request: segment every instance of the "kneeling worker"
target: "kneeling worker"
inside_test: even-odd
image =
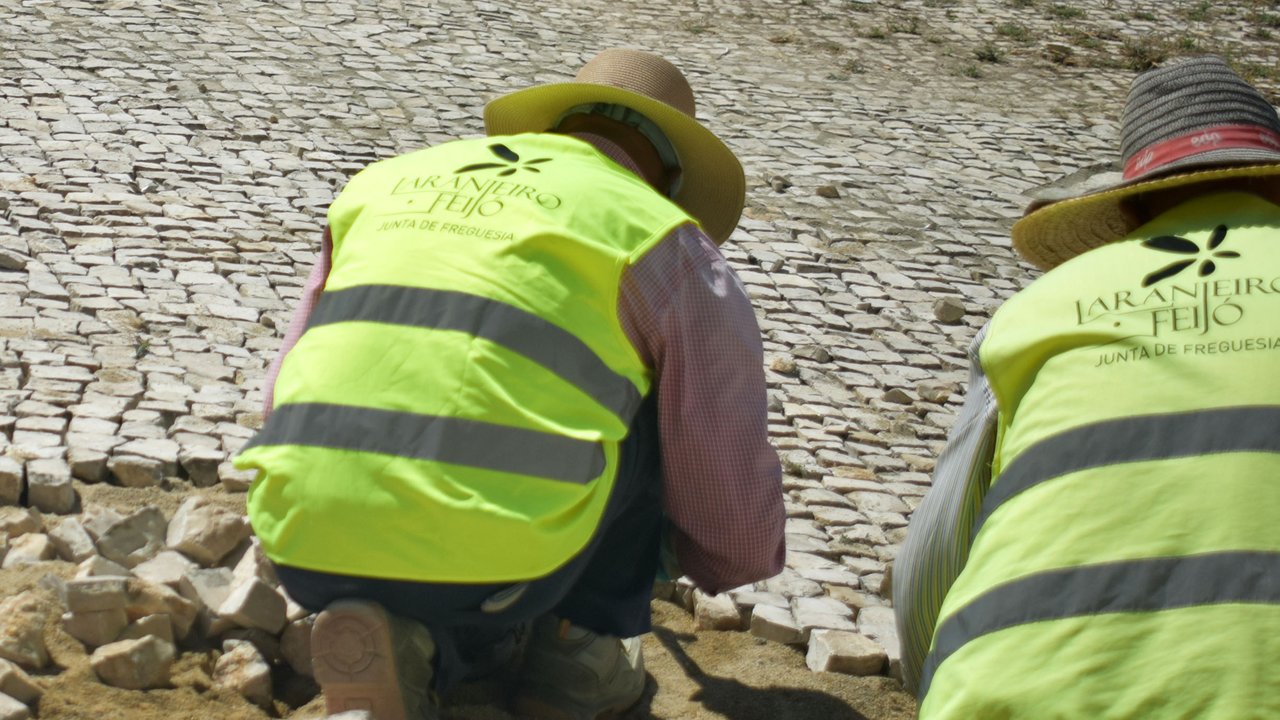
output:
[[[745,289],[717,248],[735,228],[745,199],[743,169],[731,151],[694,118],[694,96],[684,76],[666,60],[638,51],[609,49],[583,66],[574,81],[528,88],[496,99],[485,108],[488,137],[454,141],[376,163],[356,175],[330,207],[322,253],[266,387],[269,419],[235,462],[260,471],[248,497],[251,522],[290,596],[318,615],[312,637],[315,672],[330,712],[369,707],[378,720],[433,717],[435,694],[504,662],[527,644],[516,704],[522,715],[579,719],[627,709],[642,695],[645,679],[637,637],[650,629],[650,592],[664,556],[710,594],[767,577],[782,569],[784,520],[779,463],[768,441],[761,338]]]

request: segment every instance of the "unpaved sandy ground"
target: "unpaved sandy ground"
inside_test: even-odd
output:
[[[861,678],[809,671],[799,650],[739,632],[694,631],[691,618],[683,608],[662,600],[653,602],[655,630],[644,638],[644,656],[649,679],[643,699],[623,720],[654,718],[665,720],[906,720],[914,716],[915,703],[894,680],[883,677]],[[172,672],[172,688],[140,692],[115,689],[96,680],[82,645],[64,632],[56,618],[51,617],[44,633],[52,656],[52,667],[34,678],[45,688],[37,716],[43,719],[76,720],[127,718],[131,720],[170,720],[181,718],[259,719],[267,717],[324,718],[324,702],[313,683],[281,672],[277,696],[282,697],[268,713],[233,693],[213,687],[211,653],[193,651],[183,652]],[[445,718],[455,720],[510,720],[514,717],[500,708],[509,683],[495,681],[465,686],[448,699]],[[0,572],[2,586],[11,590],[41,589],[44,576],[70,577],[74,567],[67,563],[52,564]],[[52,591],[44,590],[51,604],[55,601]]]

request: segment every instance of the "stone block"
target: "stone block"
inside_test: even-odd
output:
[[[13,539],[9,544],[8,550],[0,567],[8,569],[24,565],[35,564],[56,558],[57,553],[48,536],[42,533],[28,533]]]
[[[175,655],[175,649],[173,645],[154,637],[149,636],[141,639],[117,641],[103,646],[94,651],[89,662],[100,680],[108,685],[131,690],[145,690],[167,685],[171,666]]]
[[[49,661],[49,654],[43,638],[43,631],[49,612],[47,602],[36,592],[29,591],[0,600],[0,658],[11,661],[25,669],[36,670],[44,667]]]
[[[113,642],[119,638],[120,634],[129,624],[125,611],[121,608],[104,610],[71,612],[62,614],[63,626],[68,634],[84,643],[88,648],[95,648]]]
[[[694,598],[694,613],[695,627],[699,630],[740,630],[742,625],[742,617],[736,604],[728,595],[723,593],[713,596],[708,595],[696,590]]]
[[[300,619],[294,620],[286,626],[281,636],[280,647],[283,658],[297,674],[305,676],[313,676],[313,670],[311,656],[311,632],[314,624],[315,616],[309,615]]]
[[[219,467],[225,460],[226,456],[222,451],[209,448],[194,447],[185,449],[178,455],[178,461],[192,484],[197,487],[209,487],[219,483]]]
[[[175,643],[173,626],[169,616],[165,614],[155,614],[142,617],[127,626],[120,634],[118,639],[123,640],[143,638],[149,636],[153,636],[170,643]]]
[[[15,698],[11,697],[6,694],[0,694],[0,720],[27,720],[31,717],[30,708],[25,704]]]
[[[42,517],[36,511],[23,507],[0,507],[0,531],[8,534],[11,540],[24,534],[43,532],[43,527]]]
[[[164,478],[163,463],[155,459],[129,455],[113,455],[107,464],[108,469],[122,487],[151,487],[158,486]]]
[[[129,603],[126,607],[127,616],[132,622],[149,615],[163,614],[168,616],[173,626],[174,636],[179,639],[185,638],[197,618],[199,609],[197,605],[166,586],[148,582],[140,579],[130,579],[129,584]]]
[[[167,550],[159,553],[154,557],[134,567],[133,574],[138,577],[151,582],[168,586],[175,589],[179,588],[181,581],[187,572],[198,568],[198,566],[181,553],[171,550]]]
[[[875,641],[885,650],[891,665],[901,660],[900,645],[894,612],[892,608],[883,606],[864,607],[858,614],[857,623],[858,632]]]
[[[42,689],[17,665],[6,660],[0,660],[0,692],[28,705],[35,703],[42,694]]]
[[[113,454],[122,457],[130,457],[148,460],[158,463],[155,469],[161,477],[177,475],[178,461],[180,446],[172,440],[161,438],[145,438],[130,441],[114,449]],[[152,471],[148,465],[148,473]]]
[[[819,629],[812,632],[806,657],[806,665],[815,672],[829,672],[860,676],[875,675],[882,672],[887,662],[887,655],[879,644],[855,632]]]
[[[227,619],[241,627],[257,628],[278,634],[285,624],[286,608],[284,598],[260,580],[253,578],[232,588],[231,592],[217,609],[217,615]]]
[[[233,567],[234,582],[238,584],[251,578],[256,578],[273,587],[278,587],[279,581],[274,566],[262,550],[260,542],[256,536],[250,536],[247,542],[243,544],[243,551],[233,565],[229,562],[224,561],[224,565]],[[228,561],[235,556],[237,552],[233,552],[226,560]]]
[[[192,496],[185,501],[175,513],[169,524],[166,540],[169,547],[179,551],[206,566],[214,565],[251,534],[249,526],[241,514],[211,503],[202,496]]]
[[[75,575],[76,579],[91,577],[128,577],[132,575],[128,569],[99,555],[95,555],[83,561],[79,565]]]
[[[196,568],[185,573],[177,588],[180,594],[185,598],[197,603],[202,607],[216,609],[220,607],[230,593],[233,586],[233,572],[227,568],[200,569]]]
[[[219,464],[218,473],[219,479],[224,489],[230,492],[246,492],[258,474],[256,470],[237,470],[230,461]]]
[[[272,687],[270,666],[251,642],[230,640],[227,644],[226,652],[215,663],[213,678],[214,685],[234,691],[251,702],[265,709],[270,707],[272,699]]]
[[[124,515],[108,507],[100,505],[90,505],[82,514],[80,518],[81,523],[95,542],[106,533],[110,527],[124,519]]]
[[[67,459],[73,477],[87,483],[98,483],[107,479],[107,469],[108,457],[107,453],[97,449],[82,447],[71,447],[67,453]]]
[[[27,468],[28,503],[33,507],[47,513],[66,514],[72,512],[76,505],[76,496],[72,482],[71,468],[63,460],[43,459],[28,461]]]
[[[753,608],[750,625],[750,632],[754,636],[786,644],[802,644],[804,640],[803,632],[788,608],[780,608],[768,605],[758,605]]]
[[[119,610],[125,608],[129,601],[128,584],[126,578],[112,577],[93,577],[95,578],[74,579],[64,584],[64,598],[67,609],[73,612],[86,612],[108,610]]]
[[[270,665],[280,665],[284,660],[281,649],[281,642],[278,634],[269,633],[264,630],[256,628],[233,627],[221,633],[218,637],[225,644],[229,642],[251,642]]]
[[[147,506],[111,525],[107,529],[97,540],[98,549],[103,556],[127,567],[131,568],[153,557],[163,549],[167,524],[162,512],[156,506]]]
[[[67,561],[79,563],[97,555],[96,546],[92,538],[77,518],[66,518],[60,522],[48,533],[51,540],[59,557]]]
[[[748,588],[748,591],[731,591],[730,595],[737,606],[737,610],[745,618],[750,618],[751,610],[757,605],[771,605],[775,607],[790,607],[791,603],[787,601],[787,597],[775,592],[752,591]]]
[[[25,476],[23,466],[10,457],[0,455],[0,505],[18,505],[25,486]]]
[[[309,610],[295,602],[283,587],[278,587],[277,590],[284,598],[286,602],[286,618],[288,622],[293,622],[303,618],[311,614]]]

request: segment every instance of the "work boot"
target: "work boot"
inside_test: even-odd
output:
[[[639,637],[624,639],[598,634],[550,616],[544,616],[535,623],[527,652],[522,686],[515,700],[515,710],[520,715],[547,720],[595,720],[620,714],[636,703],[642,695],[646,680]]]
[[[350,710],[366,710],[377,720],[436,720],[435,696],[431,693],[432,663],[436,648],[430,632],[420,623],[391,615],[380,605],[372,601],[342,600],[331,604],[318,615],[312,630],[312,656],[315,679],[321,687],[328,714],[335,714]]]

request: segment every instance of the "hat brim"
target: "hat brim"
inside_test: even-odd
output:
[[[1122,239],[1137,228],[1133,218],[1123,207],[1124,200],[1138,194],[1182,186],[1232,178],[1263,177],[1280,175],[1280,163],[1273,163],[1223,167],[1219,165],[1214,169],[1168,175],[1149,180],[1139,179],[1065,199],[1040,199],[1032,202],[1025,216],[1014,224],[1011,235],[1014,249],[1024,258],[1042,270],[1048,270],[1084,252]]]
[[[644,95],[607,85],[579,82],[569,82],[536,86],[501,96],[486,104],[484,115],[487,135],[504,135],[528,132],[544,132],[552,128],[565,111],[579,105],[597,103],[621,104],[643,114],[662,129],[679,157],[682,171],[680,187],[673,200],[694,218],[717,244],[723,244],[737,226],[745,203],[745,177],[741,164],[732,151],[717,137],[694,119],[673,107]]]

